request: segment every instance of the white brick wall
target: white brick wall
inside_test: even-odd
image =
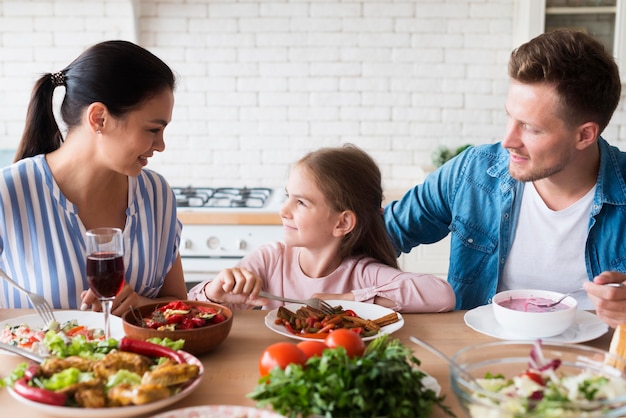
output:
[[[353,142],[368,150],[381,166],[387,188],[405,188],[421,180],[436,145],[458,146],[467,143],[479,144],[498,140],[505,129],[503,106],[507,88],[506,65],[512,45],[513,0],[101,0],[0,0],[0,149],[17,147],[32,85],[39,73],[60,70],[86,47],[101,40],[120,38],[137,42],[167,61],[179,76],[173,121],[166,131],[166,151],[154,157],[149,166],[165,174],[173,185],[284,186],[289,164],[314,147]],[[626,107],[623,99],[605,135],[611,142],[626,148]]]

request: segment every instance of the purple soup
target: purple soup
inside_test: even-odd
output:
[[[528,312],[552,312],[564,310],[570,307],[562,302],[550,308],[542,308],[535,305],[536,304],[549,304],[554,302],[554,300],[540,297],[532,297],[528,298],[512,298],[499,302],[499,305],[512,310]]]

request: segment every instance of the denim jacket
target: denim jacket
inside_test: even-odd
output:
[[[400,252],[409,252],[417,245],[436,242],[451,233],[450,260],[448,279],[456,294],[456,309],[470,309],[490,302],[496,291],[514,237],[524,184],[512,178],[508,173],[509,152],[498,143],[470,148],[429,175],[423,183],[412,188],[399,200],[391,202],[384,210],[386,227],[396,249]],[[585,253],[586,269],[590,280],[603,271],[626,272],[626,154],[599,137],[600,167],[589,222]]]

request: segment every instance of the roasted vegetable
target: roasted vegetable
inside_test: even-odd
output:
[[[302,337],[311,338],[322,339],[335,329],[342,328],[349,328],[354,330],[362,337],[366,337],[373,336],[379,333],[381,327],[391,324],[399,320],[398,314],[394,312],[377,319],[371,320],[360,318],[354,311],[350,310],[344,311],[341,306],[334,307],[335,314],[331,315],[327,315],[320,311],[311,307],[304,306],[293,312],[284,307],[279,307],[277,314],[276,325],[282,325],[291,333]]]
[[[151,357],[167,357],[179,363],[186,363],[185,357],[179,352],[168,347],[152,343],[147,341],[137,340],[125,337],[120,340],[119,347],[120,351],[127,351]]]

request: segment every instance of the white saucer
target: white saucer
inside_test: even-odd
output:
[[[592,340],[605,334],[608,330],[608,325],[601,320],[594,314],[583,310],[578,310],[575,317],[574,324],[562,333],[558,335],[551,337],[542,338],[543,341],[569,343],[579,343]],[[493,337],[505,340],[518,340],[522,339],[502,328],[496,320],[493,313],[493,307],[490,305],[483,305],[468,311],[464,316],[465,323],[471,328],[480,333]]]

